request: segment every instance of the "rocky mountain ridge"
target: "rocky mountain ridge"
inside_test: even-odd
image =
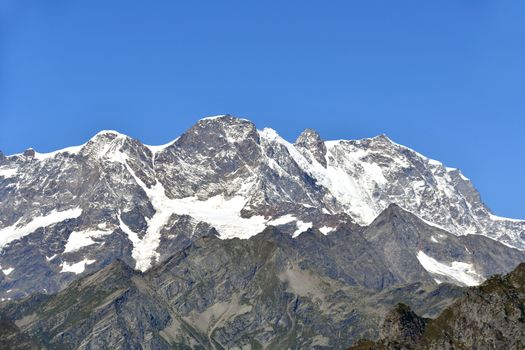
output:
[[[270,129],[259,130],[249,121],[228,115],[203,119],[174,141],[164,146],[146,146],[139,141],[113,131],[102,131],[83,145],[45,154],[29,150],[20,155],[0,156],[0,298],[17,298],[37,292],[53,293],[83,274],[98,270],[118,258],[144,272],[201,237],[211,236],[248,239],[271,225],[294,238],[311,228],[319,234],[331,236],[339,231],[363,233],[362,243],[384,251],[376,259],[384,259],[398,269],[391,283],[413,283],[415,276],[439,282],[447,281],[461,285],[479,283],[493,273],[509,271],[522,257],[524,244],[525,222],[500,218],[491,214],[470,182],[458,170],[448,168],[392,141],[383,135],[368,139],[348,141],[323,141],[315,131],[308,129],[292,145]],[[377,227],[393,203],[416,218],[402,230],[390,223]],[[405,253],[406,259],[396,259],[389,252],[392,244]],[[410,239],[400,239],[408,228],[420,233]],[[386,232],[398,232],[393,236],[372,234],[381,229]],[[405,225],[409,217],[403,214],[401,222]],[[420,270],[405,269],[410,264]]]
[[[407,305],[399,304],[388,314],[382,326],[381,339],[375,342],[367,341],[361,341],[350,350],[392,350],[405,349],[409,350],[450,349],[507,349],[517,350],[525,348],[525,263],[522,263],[513,271],[507,275],[495,275],[480,286],[468,288],[462,296],[449,306],[435,319],[427,319],[417,316]]]
[[[379,291],[361,287],[364,281],[351,281],[349,272],[339,268],[339,261],[332,263],[324,255],[322,266],[304,255],[309,245],[320,240],[324,246],[334,245],[323,240],[331,237],[309,231],[294,239],[274,228],[269,228],[250,239],[219,239],[213,235],[200,238],[184,249],[144,273],[134,270],[119,260],[94,273],[75,281],[55,295],[36,294],[18,301],[0,303],[0,315],[11,324],[11,331],[0,340],[6,344],[34,343],[43,349],[174,349],[343,349],[362,337],[376,337],[379,323],[386,311],[399,301],[408,303],[417,310],[435,315],[462,293],[460,288],[446,283],[440,285],[419,283],[390,287],[384,285]],[[384,267],[378,267],[370,278],[375,279],[383,273],[383,279],[393,278]],[[360,266],[370,263],[365,255],[359,261]]]

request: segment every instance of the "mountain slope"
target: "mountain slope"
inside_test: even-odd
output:
[[[327,276],[322,270],[305,266],[302,250],[290,237],[271,228],[249,240],[231,239],[221,240],[213,236],[204,237],[145,273],[136,272],[118,260],[99,271],[75,281],[56,295],[37,296],[19,301],[0,304],[0,312],[17,327],[17,334],[39,344],[45,348],[81,349],[100,348],[124,349],[135,348],[166,349],[176,348],[209,349],[237,348],[274,349],[343,349],[359,338],[377,336],[376,329],[383,316],[396,302],[410,300],[410,305],[420,312],[433,308],[440,310],[461,293],[460,288],[449,285],[427,286],[418,283],[399,288],[384,288],[379,299],[374,291],[351,285]]]
[[[471,269],[470,254],[458,253],[462,244],[478,258],[473,270],[479,276],[469,282],[477,283],[491,274],[512,266],[521,253],[500,246],[498,255],[489,253],[494,241],[466,238],[474,234],[491,238],[518,249],[524,249],[525,222],[498,218],[490,214],[470,182],[458,170],[450,169],[382,136],[354,141],[323,141],[315,131],[306,129],[292,145],[270,129],[259,130],[249,121],[228,116],[202,119],[181,136],[167,145],[154,147],[113,131],[102,131],[83,145],[45,154],[29,150],[22,154],[0,158],[0,298],[18,298],[37,292],[49,293],[57,291],[83,274],[98,270],[118,258],[144,272],[203,236],[215,235],[221,238],[250,238],[271,225],[296,238],[310,227],[330,236],[340,228],[353,232],[364,249],[370,250],[369,230],[361,238],[360,227],[374,225],[376,218],[393,203],[434,225],[438,225],[450,234],[465,237],[454,241],[455,250],[432,255],[422,248],[419,263],[423,260],[436,271],[449,275],[457,270]],[[384,275],[385,282],[370,280],[371,286],[389,285],[403,280],[399,271],[395,277]],[[392,262],[378,257],[376,266]],[[356,263],[352,278],[365,279],[356,277],[360,266]],[[461,284],[465,281],[435,277]],[[417,247],[409,244],[410,253]]]
[[[523,349],[525,345],[525,266],[523,262],[513,271],[507,275],[496,275],[478,287],[472,287],[466,290],[463,296],[448,307],[436,318],[432,320],[423,320],[412,312],[408,307],[397,306],[389,315],[383,325],[382,339],[375,343],[363,341],[350,349],[363,349],[451,349]]]

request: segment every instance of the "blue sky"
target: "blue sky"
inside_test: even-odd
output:
[[[317,129],[325,139],[360,138],[385,133],[391,138],[449,166],[461,168],[480,191],[485,202],[499,215],[525,218],[525,155],[525,2],[500,0],[384,1],[97,1],[56,0],[50,1],[0,0],[0,150],[7,154],[20,152],[29,147],[44,152],[84,142],[101,129],[115,129],[150,144],[161,144],[175,138],[200,118],[209,115],[228,113],[252,119],[259,128],[270,126],[291,141],[307,126]]]

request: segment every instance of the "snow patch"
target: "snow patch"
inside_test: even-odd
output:
[[[475,286],[481,284],[484,280],[484,278],[476,272],[472,264],[461,262],[442,263],[427,255],[422,251],[418,251],[417,257],[420,263],[429,273],[443,276],[447,276],[464,285],[469,286]]]
[[[95,262],[97,260],[91,260],[85,259],[76,263],[70,264],[66,262],[63,262],[62,267],[61,273],[67,272],[71,272],[77,274],[84,272],[86,265],[89,265]]]
[[[85,246],[87,246],[98,243],[91,238],[99,238],[112,233],[112,231],[102,230],[86,230],[82,231],[72,231],[65,246],[64,253],[72,252],[76,251]]]
[[[138,234],[129,228],[123,221],[120,214],[119,214],[118,218],[120,227],[124,233],[126,233],[129,239],[132,243],[134,246],[140,244],[141,242],[140,237],[139,239]]]
[[[273,219],[267,222],[267,225],[277,226],[286,224],[297,220],[293,215],[289,214],[288,214],[286,215],[285,215],[275,219]]]
[[[320,228],[319,227],[319,231],[325,235],[326,235],[331,232],[335,230],[335,227],[332,227],[324,226]]]
[[[117,131],[108,129],[106,129],[98,132],[92,139],[102,135],[108,134],[112,134],[117,136],[118,137],[128,137],[128,136]]]
[[[210,116],[200,119],[200,121],[206,121],[219,119],[224,117],[228,117],[230,115],[226,114],[222,114],[224,115],[216,115]],[[237,117],[233,117],[233,118],[238,120],[250,122],[250,123],[252,122],[247,119]]]
[[[519,219],[514,219],[503,217],[498,216],[493,214],[489,214],[490,219],[494,221],[505,221],[521,223],[525,223],[525,220]]]
[[[188,215],[197,220],[209,223],[217,230],[221,239],[232,238],[248,238],[264,230],[268,221],[262,216],[253,216],[249,218],[244,218],[239,214],[246,203],[246,198],[239,196],[228,198],[219,195],[205,200],[200,200],[195,197],[190,197],[175,199],[171,199],[166,196],[164,187],[159,181],[149,189],[136,175],[124,159],[120,159],[137,183],[147,195],[155,211],[152,218],[147,219],[148,227],[143,239],[139,239],[137,234],[124,224],[119,216],[121,227],[133,243],[132,256],[135,260],[137,269],[144,271],[150,267],[153,259],[159,259],[159,254],[155,251],[160,243],[160,231],[173,214]]]
[[[223,117],[225,117],[228,115],[212,115],[214,116],[210,116],[200,119],[201,121],[210,120],[214,120],[219,119]]]
[[[35,152],[35,154],[34,158],[38,160],[44,160],[52,158],[59,154],[66,153],[73,154],[78,154],[84,146],[85,144],[82,145],[69,147],[55,151],[47,153],[41,153]]]
[[[239,196],[228,198],[219,195],[203,200],[199,200],[195,197],[189,197],[171,200],[172,209],[174,213],[181,215],[189,215],[200,221],[206,222],[212,225],[220,234],[220,238],[225,239],[237,237],[237,238],[246,239],[264,230],[268,224],[277,225],[293,221],[292,217],[285,216],[269,222],[262,216],[253,216],[249,218],[244,218],[239,214],[246,203],[246,198]]]
[[[14,272],[14,268],[10,267],[11,268],[2,269],[2,271],[6,276],[10,274],[13,270]]]
[[[325,214],[331,215],[332,214],[328,209],[324,208],[322,208],[322,212]]]
[[[66,220],[79,217],[83,210],[79,208],[69,209],[70,210],[60,211],[54,210],[45,215],[33,218],[30,222],[22,225],[21,222],[22,218],[17,221],[16,223],[11,226],[0,229],[0,248],[4,247],[11,242],[20,239],[42,227],[46,227]]]
[[[8,178],[13,177],[17,174],[18,170],[17,168],[2,168],[4,169],[0,169],[0,177]]]
[[[165,144],[161,145],[143,145],[146,147],[154,154],[158,153],[162,151],[176,142],[179,138],[176,138],[176,139],[169,142]]]
[[[292,235],[294,238],[311,228],[312,228],[313,224],[312,222],[304,222],[300,220],[296,221],[297,229]]]

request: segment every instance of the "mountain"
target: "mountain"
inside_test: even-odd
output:
[[[46,349],[226,349],[346,349],[361,338],[382,339],[380,345],[418,346],[441,322],[443,315],[466,313],[472,307],[474,319],[458,318],[458,333],[437,331],[437,348],[467,332],[462,326],[468,323],[472,343],[485,310],[496,310],[484,304],[481,293],[475,304],[462,304],[465,287],[483,285],[464,294],[483,292],[494,281],[505,281],[502,298],[493,300],[500,311],[508,306],[504,295],[519,299],[499,321],[509,328],[501,335],[518,334],[521,292],[513,277],[489,277],[509,272],[525,260],[525,222],[493,216],[471,183],[458,169],[450,169],[381,135],[370,139],[347,141],[324,141],[313,129],[306,129],[292,145],[270,129],[258,130],[252,122],[226,115],[202,119],[180,137],[163,146],[149,146],[116,131],[102,131],[82,145],[44,154],[29,149],[22,154],[0,157],[0,347]]]
[[[383,135],[363,140],[323,141],[315,130],[306,129],[292,145],[270,129],[258,130],[250,121],[226,115],[202,119],[180,137],[164,146],[147,146],[137,140],[113,131],[102,131],[83,145],[43,154],[30,149],[21,154],[0,157],[0,298],[16,299],[36,293],[55,293],[77,278],[107,266],[117,259],[140,271],[147,271],[203,237],[248,239],[270,227],[276,227],[289,238],[300,237],[311,228],[313,237],[301,241],[309,251],[309,264],[326,264],[325,273],[346,283],[379,290],[396,284],[449,282],[461,285],[478,284],[492,274],[507,272],[523,259],[525,244],[525,221],[495,217],[484,204],[471,182],[456,169],[452,169],[392,141]],[[323,249],[315,249],[326,237],[330,237]],[[357,245],[342,244],[349,238]],[[343,248],[346,254],[335,254]]]
[[[507,275],[495,275],[480,286],[467,289],[461,297],[448,307],[436,319],[427,319],[417,316],[407,305],[399,304],[388,314],[382,326],[381,338],[378,342],[362,341],[350,349],[355,350],[424,349],[523,349],[525,345],[525,263],[522,263],[513,271]]]
[[[376,330],[385,313],[399,300],[404,300],[420,312],[433,309],[438,312],[461,294],[461,288],[449,284],[431,285],[416,283],[402,287],[383,288],[380,293],[330,277],[324,266],[306,265],[303,249],[315,233],[311,232],[300,236],[295,240],[273,228],[269,228],[250,239],[242,240],[237,238],[221,240],[214,236],[202,237],[186,248],[144,273],[135,270],[118,260],[98,271],[73,282],[59,293],[52,295],[36,295],[20,300],[0,304],[0,314],[12,323],[18,339],[27,339],[46,349],[224,349],[228,348],[269,349],[343,349],[362,337],[377,336]]]

